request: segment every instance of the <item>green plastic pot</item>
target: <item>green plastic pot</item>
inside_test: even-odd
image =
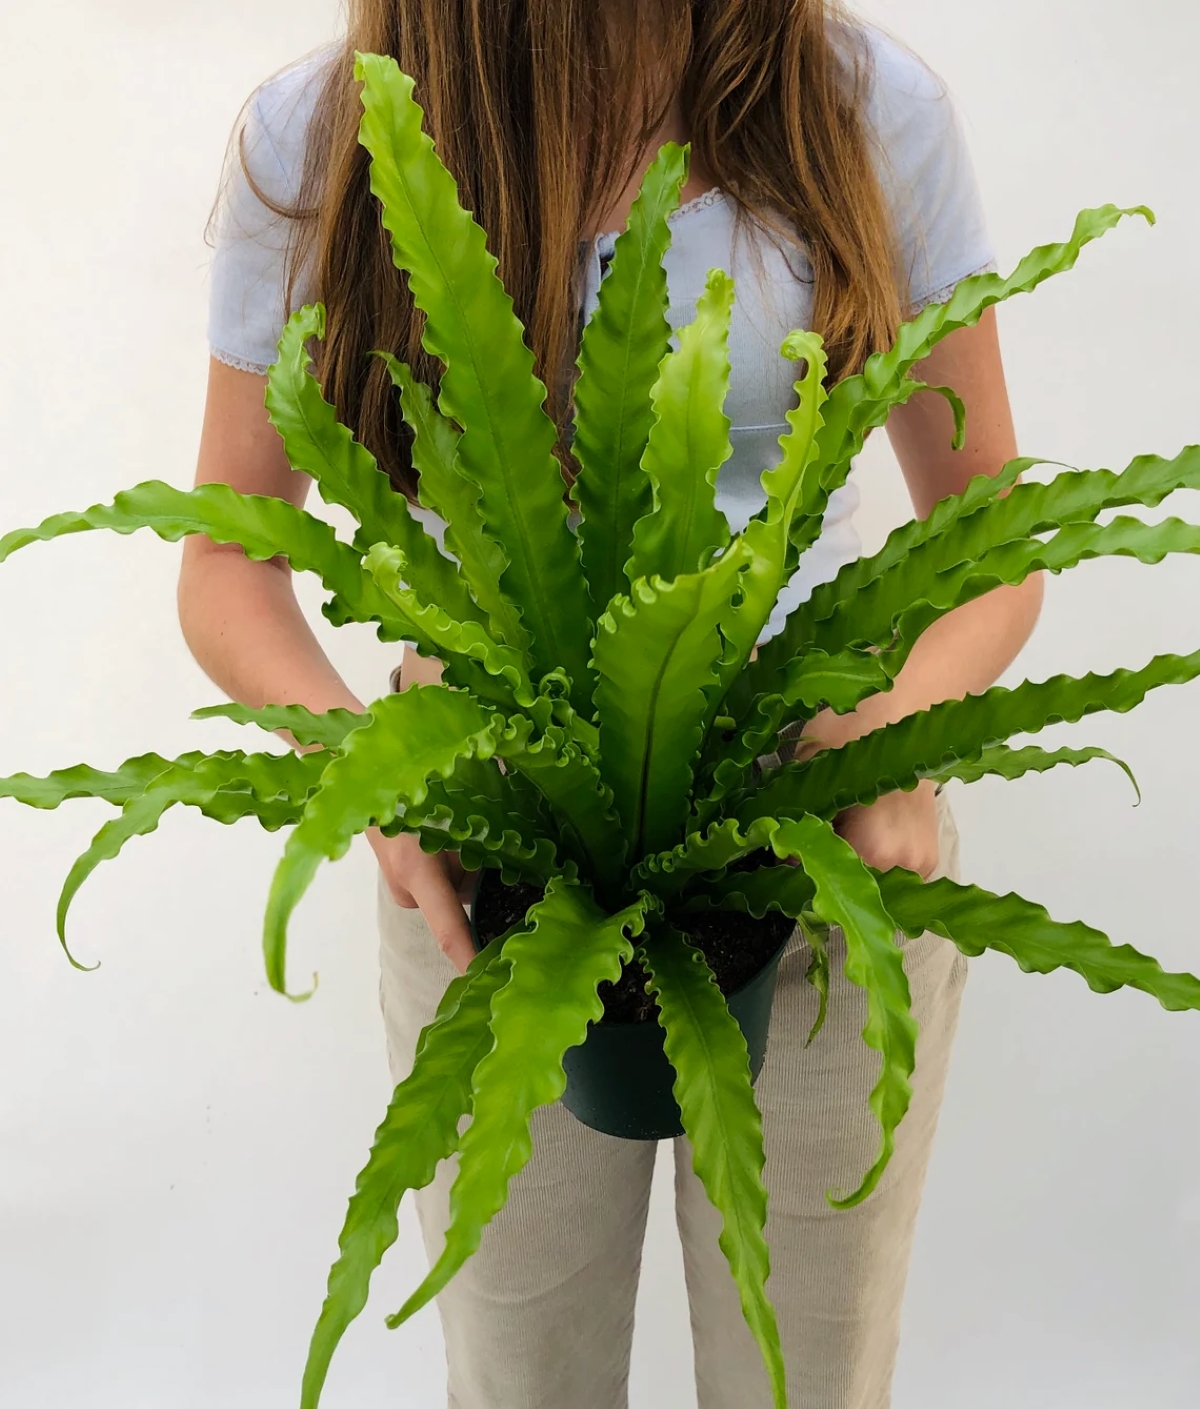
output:
[[[568,1080],[561,1102],[582,1124],[607,1135],[630,1140],[659,1140],[676,1138],[684,1133],[680,1109],[673,1093],[675,1073],[664,1050],[664,1031],[658,1022],[615,1022],[605,1019],[590,1025],[584,1043],[567,1051],[563,1061]],[[727,997],[728,1006],[744,1034],[749,1051],[752,1079],[757,1079],[765,1059],[769,1024],[782,956],[790,936],[786,936],[758,973]],[[481,870],[470,909],[470,929],[477,948],[481,947],[475,924],[475,902],[484,874]]]

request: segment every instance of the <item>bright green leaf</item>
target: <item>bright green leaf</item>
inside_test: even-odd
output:
[[[761,1350],[776,1409],[787,1409],[786,1373],[776,1317],[765,1290],[771,1264],[766,1240],[767,1192],[762,1179],[765,1159],[761,1116],[755,1104],[747,1043],[700,951],[688,945],[681,934],[665,926],[637,951],[650,976],[649,989],[658,999],[666,1053],[676,1073],[674,1093],[692,1149],[693,1166],[722,1222],[720,1245],[737,1286],[744,1317]]]
[[[389,353],[379,353],[400,396],[401,413],[413,435],[412,460],[418,475],[417,494],[422,506],[438,514],[445,524],[444,540],[447,549],[458,559],[476,601],[486,612],[494,634],[507,645],[526,652],[530,639],[520,620],[520,614],[499,584],[509,561],[502,547],[487,533],[479,506],[480,488],[460,470],[458,452],[461,434],[435,407],[430,389],[414,377],[409,367]]]
[[[558,431],[544,410],[545,386],[534,374],[534,361],[479,224],[460,206],[456,184],[422,128],[423,111],[413,98],[414,81],[391,58],[360,53],[355,74],[364,84],[360,140],[371,154],[371,190],[380,202],[396,265],[406,273],[414,301],[425,316],[423,346],[444,363],[439,409],[463,429],[457,455],[461,470],[480,487],[480,512],[488,534],[504,545],[509,561],[500,583],[519,610],[530,635],[534,677],[561,666],[571,678],[581,709],[590,697],[587,640],[579,625],[589,617],[577,539],[568,526],[566,488],[554,450]]]
[[[820,819],[808,815],[779,828],[773,843],[777,856],[798,858],[815,886],[813,908],[822,921],[842,928],[846,944],[845,974],[848,980],[866,991],[868,1018],[862,1037],[868,1046],[882,1055],[881,1076],[868,1101],[882,1129],[882,1148],[876,1161],[854,1193],[838,1198],[827,1195],[832,1206],[843,1210],[861,1204],[878,1185],[895,1149],[895,1133],[910,1105],[918,1026],[912,1014],[910,991],[895,933],[896,926],[882,899],[877,881],[848,843]]]
[[[370,723],[348,735],[342,752],[330,762],[300,824],[290,836],[272,883],[264,926],[264,953],[269,982],[275,990],[286,994],[286,937],[288,921],[323,859],[336,860],[346,853],[354,836],[392,820],[400,804],[418,805],[426,798],[429,780],[447,777],[461,758],[491,757],[500,720],[463,692],[433,685],[417,686],[372,703]]]
[[[718,469],[733,454],[729,436],[731,423],[723,409],[729,388],[728,333],[734,298],[734,283],[722,270],[712,269],[698,303],[696,319],[679,332],[679,348],[664,358],[651,394],[654,418],[641,464],[652,490],[652,507],[634,526],[633,552],[624,572],[630,583],[657,575],[669,581],[699,571],[730,539],[728,523],[714,501]]]
[[[953,941],[967,956],[976,957],[991,949],[1013,957],[1024,972],[1046,974],[1065,967],[1082,976],[1094,992],[1110,993],[1124,987],[1138,989],[1155,998],[1167,1011],[1200,1011],[1200,979],[1185,973],[1165,973],[1158,962],[1127,945],[1115,946],[1106,935],[1080,922],[1056,923],[1042,907],[1013,894],[1001,896],[945,878],[925,883],[914,873],[897,869],[875,875],[889,913],[907,934],[914,936],[928,930]]]
[[[384,1119],[378,1128],[366,1166],[359,1175],[339,1240],[339,1257],[330,1270],[327,1295],[312,1338],[303,1381],[301,1409],[317,1409],[331,1360],[346,1329],[366,1306],[371,1276],[398,1235],[398,1210],[405,1193],[428,1186],[439,1164],[458,1148],[460,1119],[471,1110],[471,1090],[476,1068],[491,1047],[490,1016],[491,1000],[508,978],[508,963],[502,951],[504,936],[481,952],[464,975],[451,981],[431,1024],[421,1033],[411,1074],[397,1086]]]
[[[584,1039],[589,1023],[600,1019],[603,1006],[596,989],[601,981],[618,979],[622,962],[632,959],[633,947],[625,932],[641,933],[645,899],[614,915],[607,915],[594,904],[585,888],[556,879],[526,917],[527,931],[512,935],[504,949],[511,977],[492,1000],[491,1032],[495,1043],[476,1068],[472,1098],[473,1118],[461,1141],[459,1170],[450,1197],[450,1219],[444,1251],[423,1283],[387,1324],[398,1327],[437,1295],[477,1249],[484,1228],[505,1203],[510,1181],[526,1166],[532,1153],[530,1122],[533,1111],[558,1099],[567,1085],[562,1057]]]
[[[624,231],[616,240],[610,269],[600,285],[597,305],[582,335],[574,397],[575,432],[571,447],[581,469],[571,493],[583,516],[579,531],[584,569],[596,615],[602,612],[616,595],[629,590],[624,568],[632,549],[635,523],[652,510],[651,482],[641,463],[655,418],[651,395],[670,347],[667,278],[662,263],[672,235],[667,218],[677,206],[688,167],[688,148],[667,142],[646,174]]]

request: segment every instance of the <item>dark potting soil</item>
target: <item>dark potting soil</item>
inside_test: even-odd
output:
[[[760,920],[740,911],[715,911],[708,913],[667,915],[670,920],[704,955],[723,994],[734,993],[758,973],[792,933],[794,921],[773,911]],[[523,921],[529,908],[543,898],[544,888],[528,883],[504,886],[497,869],[484,870],[475,905],[475,922],[480,941],[484,944]],[[646,992],[647,973],[637,960],[625,965],[617,983],[603,982],[598,990],[604,1005],[604,1019],[615,1022],[642,1022],[657,1019],[657,1003]],[[773,853],[765,852],[746,858],[729,869],[745,869],[776,862]]]

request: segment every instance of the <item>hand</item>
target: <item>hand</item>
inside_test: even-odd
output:
[[[882,797],[872,805],[852,807],[838,817],[834,827],[868,865],[882,871],[898,867],[913,871],[925,879],[935,870],[939,859],[939,841],[935,783],[925,780],[912,792],[893,792]]]
[[[393,899],[401,908],[421,910],[441,949],[462,974],[476,955],[463,906],[470,900],[477,873],[465,871],[458,854],[447,852],[431,855],[422,851],[415,836],[405,833],[389,838],[373,827],[367,835]]]

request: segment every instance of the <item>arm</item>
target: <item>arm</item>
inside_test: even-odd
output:
[[[178,595],[180,623],[189,648],[208,677],[234,699],[255,708],[270,703],[298,703],[320,713],[336,706],[361,711],[363,707],[325,656],[296,601],[289,564],[283,561],[251,562],[236,545],[218,545],[200,536],[185,541]],[[291,469],[264,407],[265,379],[211,360],[196,483],[226,482],[242,493],[272,495],[302,505],[312,481]],[[475,954],[461,903],[466,883],[458,857],[425,855],[412,835],[387,839],[375,829],[368,835],[395,900],[405,908],[421,907],[443,950],[461,970]]]
[[[959,330],[944,341],[916,370],[920,380],[953,386],[967,404],[969,437],[963,451],[950,450],[953,428],[950,409],[940,397],[924,393],[891,414],[888,429],[918,517],[926,517],[942,497],[961,492],[976,474],[995,473],[1018,453],[1005,382],[994,310],[990,310],[976,328]],[[1010,666],[1033,631],[1042,602],[1042,580],[1037,574],[1016,587],[1002,587],[942,617],[919,639],[891,692],[872,697],[851,714],[839,717],[827,711],[813,720],[805,732],[811,748],[838,747],[873,730],[942,701],[984,691]],[[890,793],[871,806],[851,809],[838,820],[838,829],[869,863],[883,870],[899,865],[927,876],[937,864],[937,830],[933,782],[924,782],[912,793]]]

